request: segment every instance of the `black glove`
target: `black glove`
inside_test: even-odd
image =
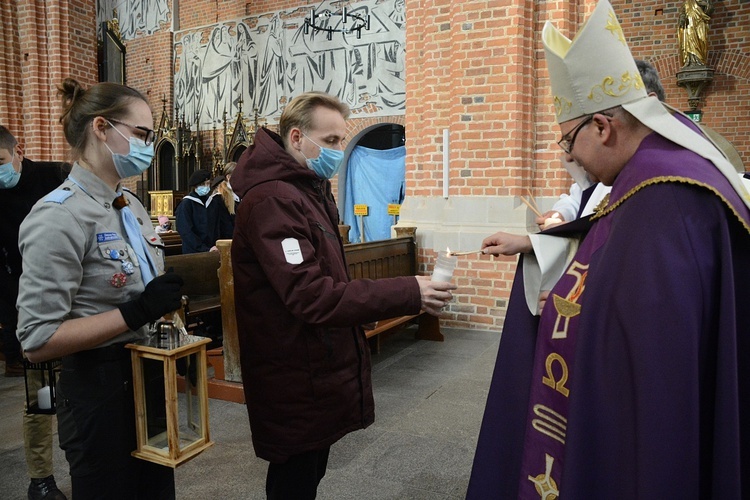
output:
[[[168,273],[155,278],[147,284],[144,291],[137,299],[117,305],[126,323],[131,330],[136,330],[146,324],[157,320],[167,313],[174,311],[181,306],[181,295],[180,290],[185,281],[178,275],[173,273]]]

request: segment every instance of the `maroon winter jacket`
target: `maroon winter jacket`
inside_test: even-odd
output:
[[[419,312],[421,303],[418,282],[412,277],[372,280],[350,280],[338,231],[338,212],[327,180],[322,180],[286,152],[278,134],[260,128],[252,146],[243,153],[232,176],[232,187],[242,199],[237,213],[232,249],[236,312],[242,373],[254,447],[258,457],[274,462],[283,462],[290,456],[327,447],[349,432],[366,427],[374,421],[370,357],[365,335],[359,325],[380,319]]]

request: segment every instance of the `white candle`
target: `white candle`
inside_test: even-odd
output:
[[[558,213],[555,213],[555,214],[548,218],[544,221],[542,229],[545,229],[549,227],[561,224],[563,221]]]
[[[442,282],[450,282],[452,278],[452,272],[447,270],[439,269],[435,269],[431,277],[431,281]]]
[[[451,256],[449,249],[445,252],[439,252],[437,260],[432,273],[431,281],[443,281],[447,282],[451,281],[454,269],[457,262],[457,256]]]
[[[48,385],[38,390],[37,395],[37,400],[39,409],[47,410],[52,408],[51,397],[51,389]]]

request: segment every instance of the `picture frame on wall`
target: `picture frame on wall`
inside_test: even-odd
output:
[[[126,84],[126,48],[120,36],[118,19],[112,19],[114,20],[102,22],[101,27],[102,38],[99,49],[99,82],[111,82],[121,84]]]

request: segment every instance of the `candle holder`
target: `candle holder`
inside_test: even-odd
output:
[[[125,345],[131,350],[136,414],[137,449],[131,454],[138,458],[174,468],[192,458],[212,445],[209,432],[208,411],[206,344],[210,343],[210,339],[180,333],[182,328],[170,321],[158,323],[156,330],[157,334],[148,339]]]
[[[26,397],[26,414],[56,414],[56,383],[62,364],[60,359],[37,363],[31,363],[26,359],[23,360]]]
[[[446,251],[446,252],[441,251],[438,254],[437,260],[433,270],[431,281],[449,282],[452,278],[453,272],[457,263],[457,256],[453,255]]]

